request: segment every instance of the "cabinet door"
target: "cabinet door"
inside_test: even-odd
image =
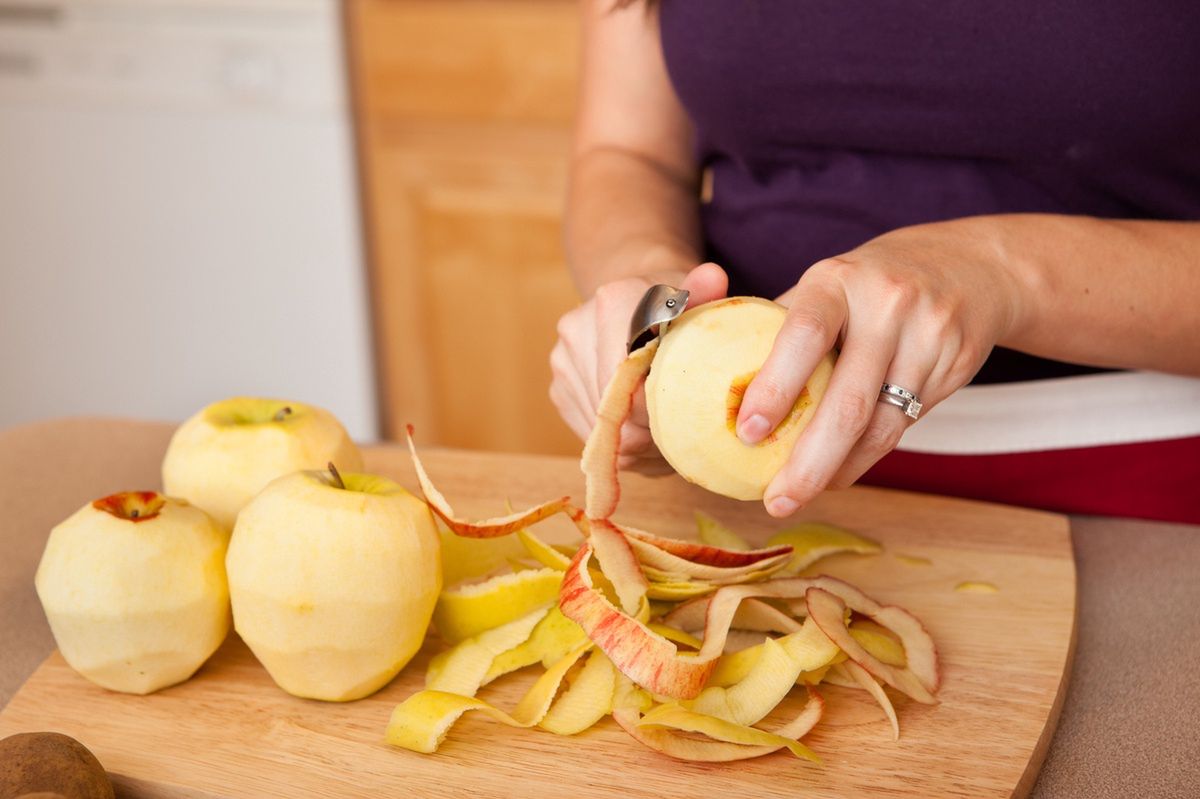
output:
[[[423,443],[484,449],[577,454],[581,445],[560,420],[548,398],[548,354],[555,341],[555,320],[578,301],[564,264],[560,228],[577,63],[578,37],[575,4],[569,0],[352,0],[348,12],[372,278],[377,356],[386,436],[396,438],[413,422]]]

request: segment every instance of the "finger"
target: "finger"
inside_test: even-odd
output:
[[[640,457],[652,444],[651,434],[647,428],[626,422],[621,428],[619,454]]]
[[[578,407],[584,418],[588,420],[589,426],[595,422],[596,407],[592,400],[590,390],[585,381],[584,372],[589,371],[580,369],[577,361],[571,357],[564,341],[560,340],[552,350],[550,363],[555,382],[561,382],[566,392]]]
[[[645,285],[623,285],[610,291],[602,288],[594,298],[595,311],[591,321],[593,328],[592,336],[596,346],[595,379],[598,387],[597,402],[620,364],[627,356],[627,341],[631,316],[645,289]]]
[[[590,432],[590,426],[588,420],[579,410],[577,402],[567,394],[561,383],[556,382],[551,384],[549,395],[559,413],[560,417],[572,431],[576,435],[582,440],[586,440]]]
[[[854,483],[882,457],[897,447],[904,433],[914,421],[900,407],[878,400],[866,430],[852,448],[828,485],[832,488],[844,488]],[[885,382],[902,387],[922,397],[938,357],[937,353],[929,355],[902,336],[895,359],[885,374]]]
[[[586,399],[585,403],[593,413],[598,405],[600,393],[596,375],[597,350],[594,337],[595,323],[595,307],[593,303],[586,303],[561,319],[558,326],[559,340],[565,349],[565,354],[569,359],[583,386],[583,395]]]
[[[737,419],[737,434],[745,444],[760,443],[785,417],[794,405],[817,363],[833,348],[847,315],[845,296],[836,286],[815,277],[799,282],[783,325],[762,368],[747,387]]]
[[[569,427],[582,439],[586,440],[595,421],[595,411],[588,403],[587,392],[579,375],[560,340],[552,350],[550,360],[553,376],[550,387],[550,398]]]
[[[679,287],[689,291],[688,308],[692,308],[727,296],[728,288],[728,277],[725,271],[715,263],[706,262],[692,269],[684,279]]]
[[[764,496],[764,504],[772,516],[786,516],[808,503],[827,486],[868,426],[875,410],[880,387],[896,349],[898,333],[893,325],[879,324],[864,333],[849,330],[828,388],[812,420],[801,435],[786,464],[769,484]]]

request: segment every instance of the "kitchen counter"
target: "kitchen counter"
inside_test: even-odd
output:
[[[1078,639],[1070,685],[1057,731],[1032,796],[1048,799],[1062,797],[1195,797],[1200,793],[1200,681],[1194,676],[1200,642],[1200,527],[1120,519],[1073,517],[1072,526],[1078,573]],[[34,591],[33,576],[49,529],[86,502],[114,491],[158,487],[160,461],[173,428],[167,424],[109,420],[60,420],[0,431],[0,546],[5,555],[0,559],[0,705],[5,705],[54,645]]]

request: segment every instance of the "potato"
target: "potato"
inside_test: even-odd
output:
[[[0,741],[0,799],[5,799],[60,796],[64,799],[114,799],[114,790],[102,765],[84,745],[69,736],[52,732],[35,732],[12,735]]]

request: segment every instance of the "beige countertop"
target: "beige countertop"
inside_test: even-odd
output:
[[[1078,640],[1070,686],[1058,728],[1033,795],[1044,799],[1064,797],[1200,797],[1200,681],[1195,674],[1200,652],[1200,527],[1129,520],[1075,517],[1072,524],[1078,572],[1079,608]],[[49,529],[86,502],[115,491],[159,486],[159,464],[172,428],[163,424],[106,420],[61,420],[0,431],[0,654],[0,704],[2,708],[54,646],[34,590],[33,575]]]

